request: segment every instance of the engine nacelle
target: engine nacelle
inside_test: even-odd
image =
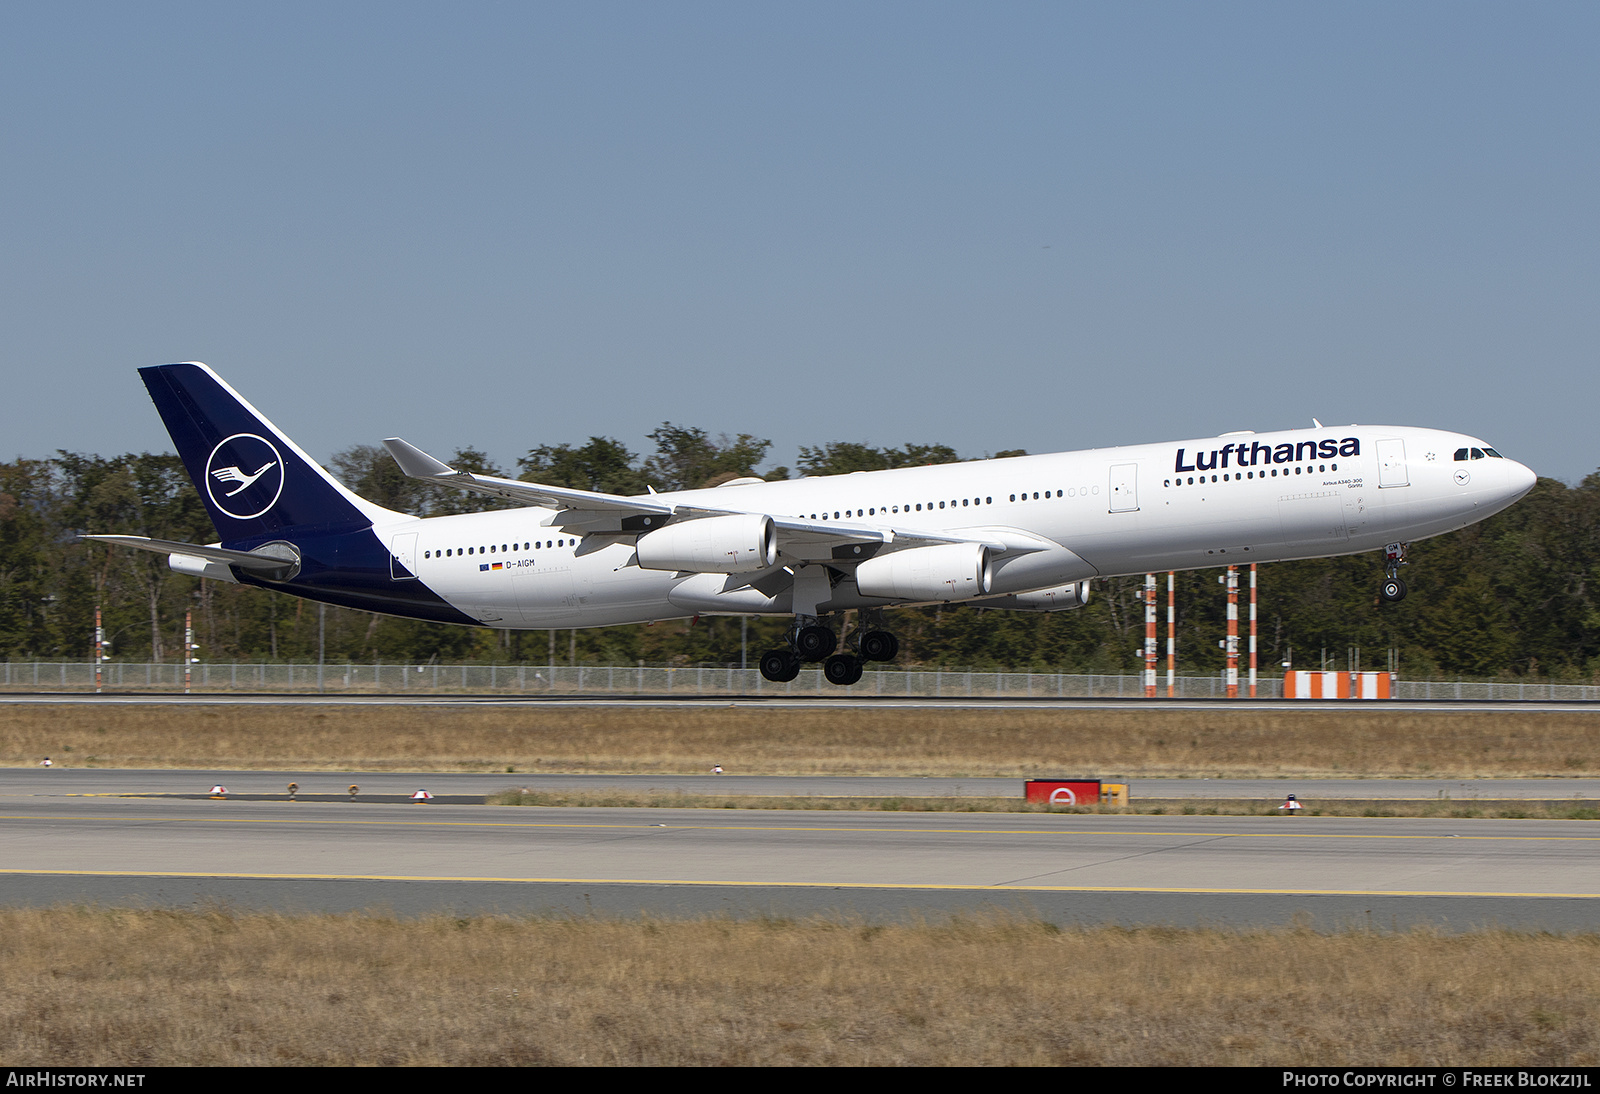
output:
[[[742,573],[758,571],[773,566],[777,559],[776,535],[772,518],[761,514],[732,514],[673,523],[637,538],[637,562],[641,568],[659,570],[724,573]]]
[[[922,601],[960,601],[983,595],[990,590],[988,550],[980,544],[950,544],[909,549],[875,557],[859,564],[854,572],[857,586],[863,596]]]
[[[1090,593],[1090,583],[1085,580],[1057,587],[990,599],[982,602],[983,607],[1028,611],[1052,612],[1081,607],[1087,603]]]
[[[1080,582],[1097,575],[1096,569],[1069,549],[1052,543],[1048,549],[1026,551],[990,559],[990,590],[994,592],[1023,594],[1042,589],[1054,591],[1070,583]]]

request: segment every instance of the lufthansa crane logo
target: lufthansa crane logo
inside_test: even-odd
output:
[[[256,434],[240,433],[226,438],[215,447],[208,460],[206,471],[206,489],[213,504],[224,513],[236,519],[247,520],[259,517],[271,509],[281,495],[284,480],[282,456],[272,442]]]

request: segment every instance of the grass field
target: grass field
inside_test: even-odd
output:
[[[7,989],[0,998],[0,1066],[529,1064],[1106,1065],[1594,1065],[1600,1062],[1600,935],[1474,934],[1136,929],[1062,930],[1023,920],[966,920],[942,925],[868,926],[843,922],[623,921],[568,919],[334,917],[55,909],[0,912],[0,955]]]
[[[1526,712],[1124,711],[842,710],[652,707],[528,708],[235,706],[147,707],[2,705],[0,709],[0,765],[30,765],[47,755],[64,766],[645,773],[705,773],[714,763],[739,774],[920,774],[944,776],[1024,776],[1073,772],[1116,777],[1461,777],[1600,776],[1600,712]]]

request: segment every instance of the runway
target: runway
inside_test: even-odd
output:
[[[83,796],[137,792],[142,772],[11,772],[0,782],[0,904],[33,905],[67,901],[185,907],[215,903],[290,911],[386,910],[403,915],[485,912],[639,915],[841,915],[875,920],[999,909],[1063,923],[1367,926],[1463,929],[1493,924],[1529,929],[1600,930],[1600,825],[1578,821],[1075,815],[492,807]],[[254,773],[282,787],[288,773]],[[403,788],[415,777],[382,776]],[[196,773],[162,772],[192,782]]]
[[[1205,711],[1209,713],[1278,711],[1403,712],[1584,712],[1600,714],[1600,703],[1586,700],[1345,700],[1102,698],[907,698],[841,695],[812,697],[706,696],[638,695],[622,696],[568,695],[513,696],[492,694],[419,695],[402,693],[341,695],[296,693],[108,694],[49,692],[25,693],[0,693],[0,705],[142,705],[233,706],[250,705],[568,708],[581,707],[763,708],[767,709],[988,710]]]
[[[826,776],[767,776],[736,773],[685,775],[291,771],[59,768],[46,771],[35,768],[0,768],[0,805],[13,796],[150,794],[204,796],[220,782],[236,797],[285,797],[288,782],[298,784],[300,796],[346,796],[351,783],[361,787],[357,800],[407,796],[422,788],[440,797],[477,799],[516,787],[541,792],[656,792],[706,795],[913,798],[1021,797],[1025,780],[1020,777]],[[1600,802],[1600,779],[1265,779],[1154,778],[1127,780],[1132,799],[1280,799],[1290,792],[1309,803],[1327,799],[1451,800],[1458,801],[1515,799]]]

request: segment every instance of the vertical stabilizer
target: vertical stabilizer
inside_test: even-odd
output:
[[[394,515],[348,491],[203,363],[180,363],[143,368],[139,371],[223,543],[257,540],[294,531],[336,533],[369,527],[375,519]]]

